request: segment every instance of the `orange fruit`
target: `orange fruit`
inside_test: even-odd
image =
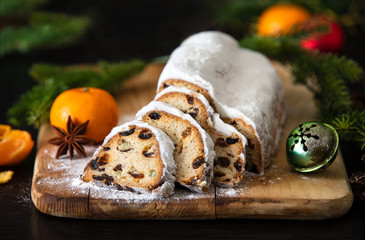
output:
[[[113,97],[107,92],[101,89],[90,87],[86,87],[84,88],[78,88],[65,91],[58,96],[53,103],[50,112],[50,123],[55,126],[64,129],[66,129],[68,117],[70,115],[74,123],[78,125],[83,123],[88,120],[90,121],[88,125],[85,137],[90,138],[100,143],[118,122],[118,107]]]
[[[5,166],[19,164],[28,156],[32,149],[34,145],[34,143],[29,132],[20,130],[12,130],[10,126],[6,125],[0,125],[0,165]]]
[[[11,131],[11,127],[8,125],[0,125],[0,141],[6,138],[6,137]]]
[[[274,36],[289,34],[295,31],[295,28],[300,28],[304,23],[308,21],[311,16],[310,12],[304,8],[300,6],[292,4],[276,4],[266,9],[260,16],[258,20],[257,28],[257,32],[259,35]]]

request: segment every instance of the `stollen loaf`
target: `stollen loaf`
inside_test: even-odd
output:
[[[236,40],[227,34],[215,31],[207,31],[190,36],[177,48],[173,51],[158,81],[157,93],[170,86],[176,86],[185,87],[201,94],[207,99],[215,111],[219,113],[223,121],[233,126],[246,137],[248,142],[246,150],[246,170],[257,173],[263,173],[265,167],[269,165],[271,160],[275,157],[282,131],[285,118],[284,92],[282,84],[274,66],[263,54],[247,49],[241,48]]]

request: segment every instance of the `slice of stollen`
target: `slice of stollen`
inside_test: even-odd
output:
[[[176,169],[176,181],[183,186],[195,192],[208,192],[213,176],[213,162],[215,154],[213,147],[213,143],[210,137],[190,115],[182,112],[173,106],[157,101],[153,101],[140,110],[136,115],[138,119],[146,122],[151,125],[161,129],[171,138],[175,146],[174,157],[177,168]]]
[[[233,127],[230,125],[225,123],[220,119],[219,114],[215,113],[208,101],[203,95],[182,87],[176,87],[172,86],[165,89],[155,96],[155,101],[161,101],[174,106],[183,112],[191,115],[211,137],[214,143],[214,148],[216,155],[214,162],[214,176],[213,181],[220,186],[235,186],[242,180],[245,163],[245,146],[247,142],[246,138]]]
[[[170,139],[164,132],[159,129],[140,121],[133,121],[114,128],[109,135],[105,138],[104,142],[95,152],[92,158],[85,168],[82,179],[87,182],[93,182],[99,185],[107,185],[122,190],[140,193],[152,193],[157,195],[166,196],[171,195],[174,190],[176,167],[173,157],[174,145]]]

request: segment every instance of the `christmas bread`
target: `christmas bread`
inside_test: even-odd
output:
[[[167,196],[172,194],[174,190],[176,167],[173,157],[174,145],[167,135],[162,131],[143,122],[137,121],[133,121],[114,128],[109,135],[105,138],[104,142],[95,152],[92,158],[85,168],[82,179],[87,182],[93,182],[102,185],[113,186],[120,190],[123,190],[140,193],[151,193],[162,196]]]
[[[264,169],[275,156],[280,138],[285,117],[284,104],[284,92],[279,76],[270,61],[263,55],[257,52],[241,48],[236,40],[224,33],[212,31],[197,33],[185,40],[171,55],[159,79],[157,92],[172,85],[185,87],[204,95],[211,105],[220,115],[223,120],[232,125],[248,139],[248,145],[246,149],[246,170],[258,173],[263,173]]]
[[[153,126],[161,129],[169,136],[175,145],[174,157],[176,165],[176,182],[185,187],[196,192],[208,192],[213,176],[213,162],[215,154],[213,147],[213,143],[210,137],[190,115],[182,112],[173,106],[157,101],[152,101],[137,113],[137,119],[144,121]]]
[[[192,91],[186,88],[170,86],[158,94],[155,98],[156,101],[161,101],[174,106],[183,112],[191,115],[209,135],[212,139],[214,143],[214,148],[216,155],[214,161],[214,175],[213,182],[222,186],[233,186],[238,184],[242,180],[245,162],[244,147],[246,143],[246,138],[233,127],[225,123],[220,119],[219,115],[215,113],[209,103],[203,95]]]

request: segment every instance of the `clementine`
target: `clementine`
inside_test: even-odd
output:
[[[65,91],[58,96],[53,103],[50,112],[50,123],[55,126],[64,129],[66,129],[68,117],[70,115],[74,123],[78,125],[89,120],[89,123],[85,134],[85,137],[95,140],[97,142],[101,142],[111,130],[118,122],[118,107],[113,97],[107,92],[101,89],[90,87],[83,88],[78,88]]]
[[[34,145],[34,143],[29,132],[20,130],[14,130],[8,125],[0,125],[0,165],[5,166],[19,164],[28,156],[32,149]]]
[[[308,21],[311,16],[310,12],[304,8],[300,6],[293,4],[276,4],[266,9],[260,16],[257,25],[257,32],[259,35],[274,36],[289,34],[295,31],[296,27],[300,28],[306,21]]]

